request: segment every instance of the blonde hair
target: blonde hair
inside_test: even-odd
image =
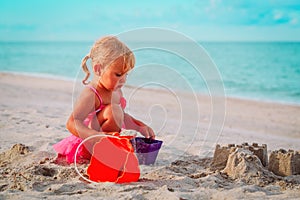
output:
[[[113,36],[106,36],[101,38],[97,41],[95,43],[91,49],[90,53],[88,54],[83,58],[81,66],[86,75],[82,82],[83,82],[84,85],[89,84],[85,81],[87,81],[90,75],[90,72],[86,63],[90,58],[92,62],[92,66],[96,66],[94,65],[99,64],[101,65],[101,69],[103,70],[107,67],[115,60],[121,56],[123,56],[124,60],[123,71],[127,71],[133,68],[135,64],[135,58],[133,53],[124,43],[117,39],[117,37]]]

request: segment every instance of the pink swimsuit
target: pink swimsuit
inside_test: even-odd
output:
[[[95,93],[98,98],[100,102],[100,104],[99,108],[94,111],[88,115],[88,117],[84,120],[84,124],[87,126],[88,126],[96,114],[100,111],[105,108],[105,104],[104,106],[103,101],[101,97],[95,88],[89,85],[86,87],[88,87]],[[120,105],[123,110],[125,109],[126,105],[126,99],[123,97],[121,97],[120,100]]]
[[[76,151],[76,150],[79,145],[79,144],[84,140],[78,137],[77,137],[72,134],[66,138],[57,143],[53,145],[54,150],[57,152],[59,156],[65,156],[68,163],[74,163],[74,158]],[[100,102],[100,104],[99,108],[94,111],[90,113],[84,121],[84,125],[88,126],[97,113],[102,110],[105,106],[101,97],[97,91],[94,87],[88,85],[87,87],[88,87],[95,93],[98,98]],[[82,144],[79,149],[77,155],[77,159],[90,159],[91,155],[91,154]],[[120,99],[120,105],[124,110],[126,106],[126,100],[123,96]]]

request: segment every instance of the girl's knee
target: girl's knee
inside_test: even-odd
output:
[[[123,123],[124,115],[123,111],[119,105],[108,105],[99,113],[98,118],[99,123],[101,126],[102,131],[108,132],[112,132],[117,131],[118,133],[121,129],[122,123]]]

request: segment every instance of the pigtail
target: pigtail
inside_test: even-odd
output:
[[[88,68],[86,63],[89,58],[90,58],[90,54],[89,54],[85,56],[82,61],[81,65],[83,70],[86,74],[85,78],[82,80],[82,83],[85,85],[89,84],[86,82],[90,75],[90,72]]]

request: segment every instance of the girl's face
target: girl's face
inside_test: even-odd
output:
[[[124,59],[122,56],[118,58],[108,66],[107,67],[101,74],[100,78],[100,82],[106,89],[111,90],[115,90],[120,88],[125,84],[127,76],[127,71],[122,70],[127,67],[122,67],[127,64],[125,62],[124,64]]]

